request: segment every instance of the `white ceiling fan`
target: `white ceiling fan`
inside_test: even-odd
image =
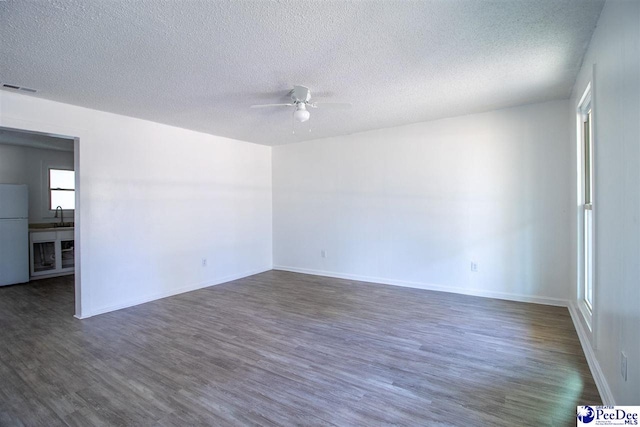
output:
[[[312,102],[310,89],[304,86],[295,85],[289,93],[291,99],[291,103],[267,104],[251,105],[251,108],[282,107],[295,107],[293,118],[301,123],[309,120],[310,116],[309,108],[322,108],[326,107],[343,108],[351,108],[351,103],[338,103]]]

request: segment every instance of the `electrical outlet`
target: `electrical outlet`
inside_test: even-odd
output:
[[[478,265],[477,263],[472,261],[471,263],[471,267],[470,268],[472,272],[478,272]]]
[[[627,381],[627,357],[625,353],[623,352],[621,352],[621,374],[624,381]]]
[[[323,258],[327,258],[327,251],[325,250],[321,250],[321,257]]]
[[[202,258],[202,267],[206,267],[207,265],[207,260],[206,258]]]

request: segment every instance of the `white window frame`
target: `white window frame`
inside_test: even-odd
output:
[[[76,172],[72,169],[63,168],[57,167],[48,167],[47,170],[47,174],[46,178],[47,184],[47,204],[49,212],[55,212],[56,208],[52,206],[52,201],[51,190],[60,190],[73,191],[75,196],[76,189],[56,189],[51,187],[51,170],[66,171]],[[76,209],[69,209],[67,208],[62,211],[72,213]]]
[[[594,185],[595,181],[594,150],[595,125],[594,121],[595,113],[592,82],[589,82],[576,108],[577,138],[577,189],[578,225],[577,234],[578,238],[577,281],[577,297],[578,307],[589,330],[592,334],[592,345],[595,349],[594,322],[594,308],[597,303],[596,293],[595,252],[595,191]],[[590,160],[590,204],[585,204],[585,158],[586,154],[585,145],[585,116],[590,110],[590,133],[589,138]],[[591,296],[591,302],[587,298],[585,286],[587,266],[585,260],[585,221],[588,209],[591,222],[590,232],[591,242],[590,264]]]

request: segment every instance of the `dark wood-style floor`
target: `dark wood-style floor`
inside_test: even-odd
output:
[[[0,288],[0,425],[69,426],[305,425],[370,426],[382,425],[477,426],[575,425],[576,405],[601,403],[567,310],[562,308],[363,283],[274,271],[83,320],[73,318],[73,280],[71,276]]]

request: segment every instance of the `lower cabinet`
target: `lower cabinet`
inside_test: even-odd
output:
[[[30,274],[33,279],[42,276],[51,276],[69,274],[73,273],[75,268],[74,243],[74,233],[73,229],[68,229],[57,231],[30,231]]]

